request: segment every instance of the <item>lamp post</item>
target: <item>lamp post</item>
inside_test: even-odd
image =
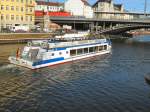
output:
[[[145,0],[144,10],[144,14],[146,17],[147,7],[147,0]]]

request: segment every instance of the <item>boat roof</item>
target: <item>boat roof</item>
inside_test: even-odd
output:
[[[32,45],[35,46],[40,46],[45,49],[52,49],[55,50],[53,49],[57,50],[57,49],[61,50],[65,48],[77,47],[91,45],[99,44],[103,44],[107,42],[107,40],[105,39],[96,39],[92,40],[87,40],[73,41],[69,41],[63,42],[52,40],[54,41],[32,41]]]
[[[94,44],[92,45],[96,44],[100,44],[101,43],[102,44],[107,42],[107,40],[105,39],[98,39],[94,40],[86,40],[78,41],[66,42],[62,42],[48,43],[49,44],[49,48],[64,48],[68,47],[66,48],[71,47],[83,46],[84,44],[84,46],[86,45],[90,45]]]

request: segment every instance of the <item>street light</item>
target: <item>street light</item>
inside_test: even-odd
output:
[[[146,16],[147,8],[147,0],[145,0],[144,12],[145,17]]]

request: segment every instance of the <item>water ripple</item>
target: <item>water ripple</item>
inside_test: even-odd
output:
[[[92,58],[78,61],[66,64],[50,67],[48,67],[36,70],[32,70],[21,67],[16,66],[8,63],[7,59],[12,48],[16,49],[19,45],[11,45],[7,46],[3,45],[3,52],[0,56],[0,111],[3,112],[63,112],[61,111],[68,112],[76,111],[85,112],[149,112],[150,98],[150,87],[145,83],[144,79],[144,75],[150,72],[149,68],[150,64],[149,62],[150,58],[149,45],[137,45],[117,44],[113,44],[112,54],[107,55],[99,56]]]

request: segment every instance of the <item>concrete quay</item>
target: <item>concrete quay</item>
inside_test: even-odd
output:
[[[15,43],[23,43],[27,42],[31,40],[42,40],[50,38],[52,34],[50,33],[0,33],[0,44],[4,44]]]

